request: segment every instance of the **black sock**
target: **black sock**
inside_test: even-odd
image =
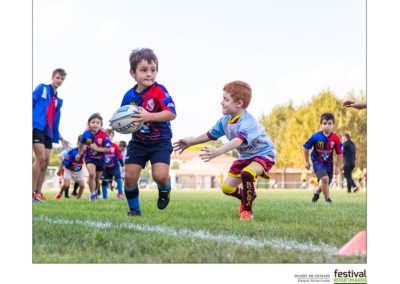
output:
[[[64,194],[65,192],[65,197],[68,197],[69,195],[69,188],[65,189],[65,190]]]
[[[73,195],[77,195],[77,189],[79,188],[79,184],[78,183],[74,183],[74,188],[72,194]]]

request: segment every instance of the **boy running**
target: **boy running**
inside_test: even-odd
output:
[[[132,138],[128,145],[125,163],[125,194],[129,208],[128,216],[140,216],[141,212],[139,204],[139,193],[138,182],[141,171],[150,159],[152,166],[152,176],[158,187],[159,194],[157,204],[158,208],[162,210],[166,208],[170,199],[171,184],[169,175],[170,157],[172,150],[171,140],[172,136],[170,121],[176,118],[175,104],[165,87],[155,81],[158,70],[158,59],[152,50],[145,48],[133,50],[130,55],[130,73],[137,83],[135,86],[126,93],[122,101],[121,106],[132,104],[141,108],[139,114],[133,115],[133,121],[143,123],[142,127],[136,132],[132,134]]]
[[[103,199],[106,200],[108,196],[108,182],[112,183],[113,177],[117,183],[117,188],[118,192],[117,197],[122,200],[124,199],[122,188],[121,172],[120,167],[124,165],[123,161],[123,157],[119,148],[116,144],[112,142],[114,135],[114,131],[111,129],[106,129],[105,132],[108,136],[111,143],[110,150],[108,153],[105,153],[105,162],[104,169],[103,173],[101,177],[102,183],[102,189]]]
[[[308,171],[310,169],[309,154],[309,150],[314,147],[311,156],[314,171],[316,176],[320,182],[318,186],[314,190],[314,194],[311,201],[316,202],[318,201],[321,190],[324,194],[326,203],[332,203],[329,192],[329,186],[332,180],[333,174],[333,150],[335,150],[337,157],[337,161],[335,169],[335,175],[339,174],[341,164],[344,150],[339,137],[332,132],[335,123],[333,114],[329,113],[323,113],[320,118],[320,123],[322,130],[312,135],[304,145],[305,167]]]
[[[107,135],[101,128],[103,119],[99,113],[94,113],[89,117],[88,121],[88,125],[89,129],[84,132],[80,141],[79,148],[78,146],[79,151],[75,158],[76,161],[80,160],[82,155],[84,151],[84,146],[87,145],[85,160],[86,166],[89,173],[89,181],[90,197],[90,201],[96,201],[97,197],[96,190],[100,185],[100,178],[102,174],[104,167],[105,160],[104,158],[104,154],[110,151],[111,142],[109,140]]]
[[[82,170],[82,166],[84,162],[84,152],[81,156],[79,160],[74,160],[78,153],[78,147],[69,150],[64,157],[57,173],[58,176],[61,176],[63,168],[64,170],[64,180],[63,185],[59,193],[55,196],[54,200],[58,200],[62,197],[62,193],[69,189],[71,179],[76,183],[74,184],[79,184],[79,192],[77,198],[80,199],[82,195],[84,188],[84,175]],[[78,140],[78,146],[82,136],[82,135],[79,135]],[[83,151],[87,147],[83,146]]]
[[[230,141],[226,144],[218,148],[204,147],[200,156],[202,160],[206,162],[220,155],[230,151],[236,148],[240,154],[239,159],[232,164],[227,177],[221,187],[221,190],[226,194],[237,198],[241,201],[239,212],[240,220],[253,220],[252,205],[256,196],[254,183],[259,175],[268,179],[268,172],[275,163],[276,157],[276,151],[274,145],[266,132],[264,127],[246,110],[251,100],[252,92],[250,87],[247,83],[240,81],[235,81],[225,85],[223,89],[222,112],[224,116],[217,121],[216,125],[211,128],[208,132],[203,134],[196,138],[190,139],[182,139],[174,144],[174,150],[182,152],[190,146],[217,139],[225,135]]]

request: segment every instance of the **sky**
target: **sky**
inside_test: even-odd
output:
[[[125,93],[136,84],[129,72],[129,54],[134,48],[145,47],[153,49],[159,60],[158,82],[166,87],[176,104],[177,118],[171,123],[173,131],[173,141],[186,137],[199,135],[209,130],[222,115],[221,101],[223,85],[237,79],[249,83],[253,91],[253,98],[248,109],[256,118],[269,113],[274,106],[292,101],[297,105],[309,101],[313,96],[328,88],[341,98],[352,91],[358,94],[366,89],[366,2],[361,0],[347,1],[294,0],[276,1],[151,1],[120,1],[34,0],[33,5],[33,89],[40,83],[50,84],[52,71],[59,67],[64,68],[68,74],[64,83],[59,89],[59,97],[64,99],[60,128],[62,135],[73,144],[86,127],[87,120],[92,113],[100,112],[104,119],[104,126],[108,128],[108,121],[119,106]],[[116,134],[115,140],[130,140],[130,135]]]

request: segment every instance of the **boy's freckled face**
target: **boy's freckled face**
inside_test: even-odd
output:
[[[223,99],[221,103],[222,107],[222,111],[224,115],[236,115],[238,111],[239,113],[241,110],[239,106],[238,108],[238,102],[235,102],[232,98],[230,94],[224,91],[223,95]]]
[[[155,62],[151,60],[151,63],[148,63],[147,60],[143,60],[138,63],[136,67],[136,72],[130,71],[132,76],[137,82],[140,89],[144,89],[151,86],[155,81],[156,80],[157,70],[157,66]]]
[[[326,134],[330,134],[332,131],[334,127],[334,122],[331,120],[327,120],[323,119],[321,123],[321,127],[324,133]]]

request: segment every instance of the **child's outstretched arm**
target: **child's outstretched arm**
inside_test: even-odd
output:
[[[205,133],[195,138],[189,139],[181,139],[173,144],[174,150],[175,151],[180,151],[179,154],[183,152],[186,149],[191,146],[210,141],[209,137],[208,137],[207,133]]]
[[[243,142],[243,140],[239,138],[235,138],[230,141],[224,145],[218,148],[216,148],[204,147],[201,151],[204,153],[200,154],[200,156],[203,161],[207,162],[216,157],[220,155],[230,151],[235,148],[239,147]]]
[[[352,107],[358,109],[363,109],[367,107],[367,103],[365,101],[349,100],[345,100],[342,105],[346,107]]]

